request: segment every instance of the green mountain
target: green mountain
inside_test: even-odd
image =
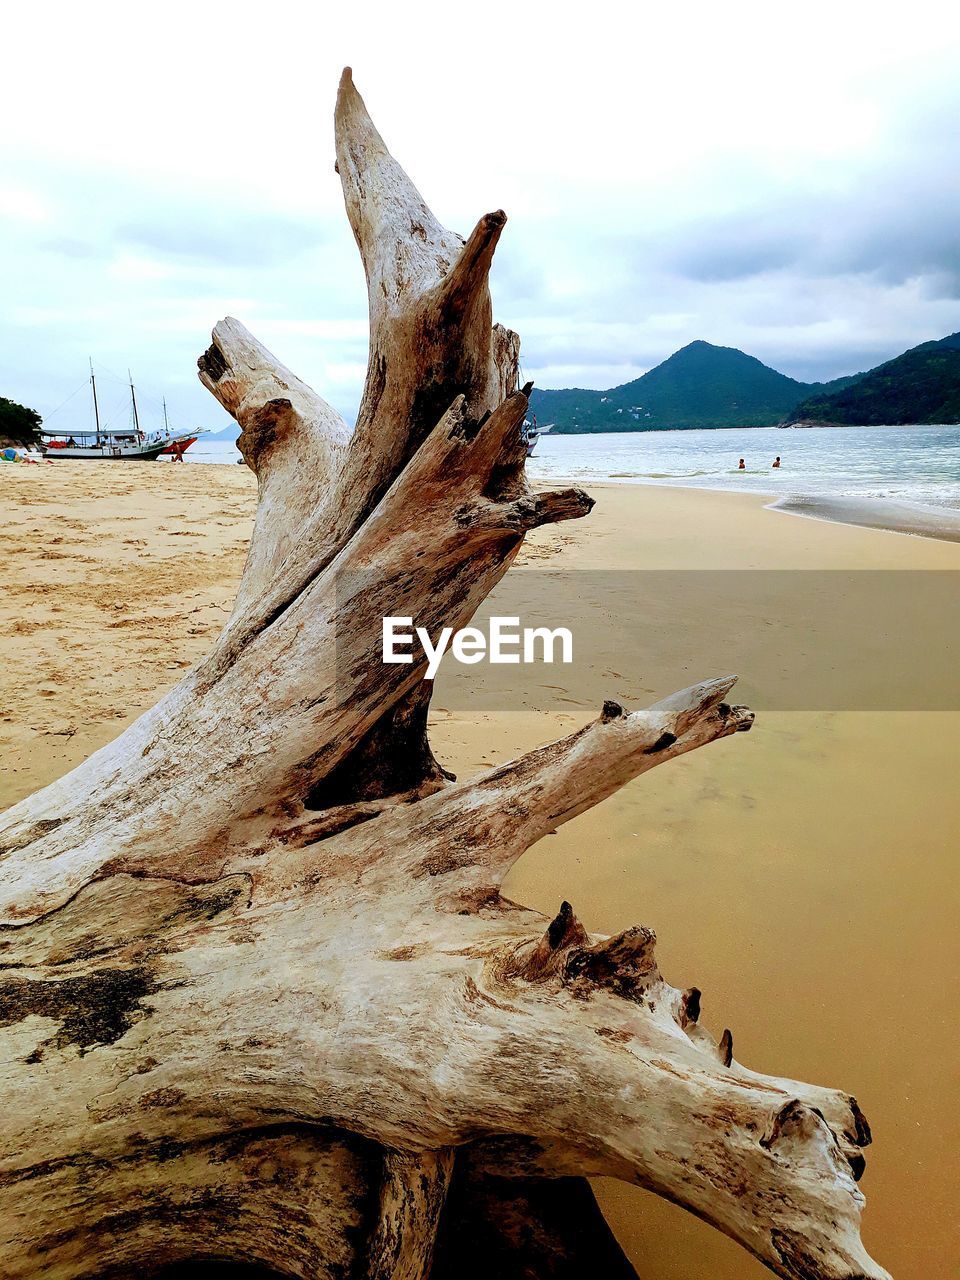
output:
[[[0,397],[0,446],[29,446],[37,443],[39,430],[42,420],[37,412],[8,399]]]
[[[960,423],[960,332],[939,340],[924,343],[866,373],[852,385],[829,394],[819,394],[803,399],[787,417],[790,422],[834,423],[845,425],[870,425]]]
[[[530,407],[541,423],[555,423],[556,433],[635,431],[710,427],[765,426],[777,424],[811,393],[837,389],[855,380],[851,377],[824,384],[806,384],[785,376],[738,349],[716,346],[701,340],[690,343],[638,379],[607,391],[583,390],[534,390]]]

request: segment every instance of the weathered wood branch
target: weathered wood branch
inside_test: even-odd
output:
[[[493,768],[469,783],[445,792],[411,811],[411,820],[426,826],[435,820],[469,834],[475,844],[483,849],[483,863],[501,879],[521,854],[543,836],[602,801],[631,779],[674,757],[751,727],[754,716],[744,707],[731,707],[723,701],[735,683],[735,677],[726,677],[686,689],[646,710],[628,714],[617,703],[607,702],[598,720],[566,738],[550,744],[510,764]],[[421,827],[411,834],[411,846],[419,848]]]
[[[336,491],[337,480],[349,440],[349,430],[338,414],[298,378],[283,367],[238,321],[227,317],[214,328],[211,346],[199,361],[200,379],[243,428],[238,444],[245,461],[258,476],[259,492],[255,527],[234,610],[241,615],[267,591],[287,561],[296,556],[303,533],[326,511]]]
[[[576,488],[535,495],[526,484],[521,429],[530,387],[517,390],[518,337],[492,322],[488,277],[504,214],[486,214],[466,240],[443,228],[390,154],[346,72],[336,110],[337,159],[346,206],[368,278],[371,359],[355,431],[232,319],[220,322],[200,363],[201,380],[242,425],[241,452],[259,479],[259,510],[234,613],[210,655],[119,739],[0,818],[0,1079],[10,1104],[0,1115],[0,1243],[10,1279],[120,1275],[203,1257],[259,1263],[289,1277],[474,1275],[481,1257],[502,1276],[589,1275],[589,1258],[622,1277],[631,1269],[600,1223],[583,1176],[604,1173],[652,1189],[719,1227],[784,1278],[881,1280],[858,1238],[867,1123],[850,1095],[750,1071],[735,1060],[729,1031],[716,1038],[702,1026],[700,991],[674,989],[659,975],[653,930],[639,925],[612,938],[589,934],[566,902],[552,922],[500,896],[505,873],[529,845],[659,763],[751,727],[751,713],[726,701],[733,678],[708,681],[631,715],[612,702],[580,732],[459,784],[443,773],[429,749],[425,658],[400,666],[381,661],[383,617],[410,616],[431,632],[464,625],[510,565],[528,529],[588,514],[592,501]],[[478,1247],[466,1258],[451,1223]]]

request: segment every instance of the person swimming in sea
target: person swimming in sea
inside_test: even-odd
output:
[[[781,459],[779,455],[775,459],[772,464],[772,469],[779,469],[781,465]]]
[[[738,470],[745,470],[745,462],[744,458],[740,458],[739,461]]]

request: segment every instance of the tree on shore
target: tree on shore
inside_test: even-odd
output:
[[[4,397],[0,397],[0,445],[30,446],[37,444],[42,418],[36,411]]]

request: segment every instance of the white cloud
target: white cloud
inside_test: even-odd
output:
[[[194,379],[194,362],[219,316],[236,313],[286,362],[352,418],[363,378],[365,302],[362,277],[333,170],[332,109],[340,67],[348,62],[389,143],[444,220],[464,232],[482,211],[503,206],[511,216],[493,274],[497,313],[523,335],[525,369],[545,385],[607,385],[628,380],[694,337],[744,348],[797,377],[833,377],[959,327],[960,87],[956,79],[960,18],[936,0],[916,0],[907,19],[889,24],[872,4],[815,0],[799,9],[746,0],[641,7],[604,1],[571,13],[522,0],[485,25],[437,0],[406,8],[381,2],[342,7],[173,0],[159,10],[97,0],[83,7],[59,2],[6,14],[0,190],[0,392],[49,411],[83,378],[87,352],[170,398],[188,418],[219,427],[222,413]]]
[[[37,223],[46,223],[52,219],[53,211],[49,203],[37,192],[25,187],[11,186],[0,187],[0,219],[16,222]]]

